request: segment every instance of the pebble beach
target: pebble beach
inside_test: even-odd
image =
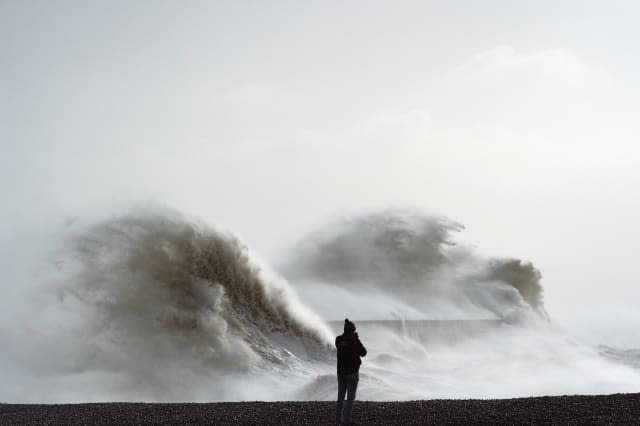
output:
[[[361,425],[609,425],[640,425],[640,394],[616,394],[593,396],[563,396],[489,400],[433,400],[398,402],[379,402],[357,401],[354,410],[354,422]],[[335,403],[327,401],[305,401],[301,402],[235,402],[213,403],[105,403],[48,405],[32,404],[0,404],[0,425],[7,425],[253,425],[335,425]]]

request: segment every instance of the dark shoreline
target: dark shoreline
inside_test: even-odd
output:
[[[640,394],[616,394],[612,395],[539,397],[491,400],[433,400],[398,402],[379,402],[357,401],[354,410],[354,420],[361,425],[487,425],[491,424],[524,425],[571,425],[640,424]],[[118,424],[143,425],[157,424],[174,425],[198,424],[231,425],[334,425],[335,402],[326,401],[297,401],[293,402],[235,402],[213,403],[108,403],[51,405],[35,404],[0,404],[0,425],[114,425]]]

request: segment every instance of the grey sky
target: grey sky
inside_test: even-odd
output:
[[[45,2],[1,1],[0,6],[0,186],[4,199],[0,229],[6,242],[21,238],[20,231],[49,218],[116,213],[130,204],[151,201],[166,204],[235,232],[268,258],[331,215],[370,208],[409,205],[440,213],[467,225],[462,238],[477,245],[481,253],[529,258],[542,270],[550,313],[566,305],[582,310],[588,303],[625,303],[640,295],[635,267],[640,244],[640,159],[638,113],[640,62],[637,2],[536,1],[442,2]],[[7,242],[2,251],[10,257],[12,249]]]

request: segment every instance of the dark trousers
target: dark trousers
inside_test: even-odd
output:
[[[338,375],[338,392],[336,416],[336,423],[347,423],[352,421],[352,411],[359,379],[359,373],[355,372],[347,375]],[[343,410],[343,402],[346,392],[347,399]]]

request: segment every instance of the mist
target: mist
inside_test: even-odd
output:
[[[228,230],[213,227],[168,208],[147,206],[88,223],[66,223],[58,235],[33,241],[40,246],[52,245],[39,259],[30,259],[37,273],[16,274],[13,283],[32,281],[19,292],[7,293],[18,308],[4,320],[0,336],[9,348],[2,355],[3,377],[2,399],[11,402],[159,401],[202,401],[332,399],[334,385],[332,337],[338,333],[344,311],[354,319],[371,355],[363,375],[362,397],[377,400],[431,398],[503,397],[633,391],[640,383],[635,349],[583,341],[555,324],[545,311],[540,271],[521,259],[484,257],[472,248],[456,242],[453,233],[464,229],[459,223],[413,210],[384,210],[331,222],[292,245],[284,265],[275,269]]]

